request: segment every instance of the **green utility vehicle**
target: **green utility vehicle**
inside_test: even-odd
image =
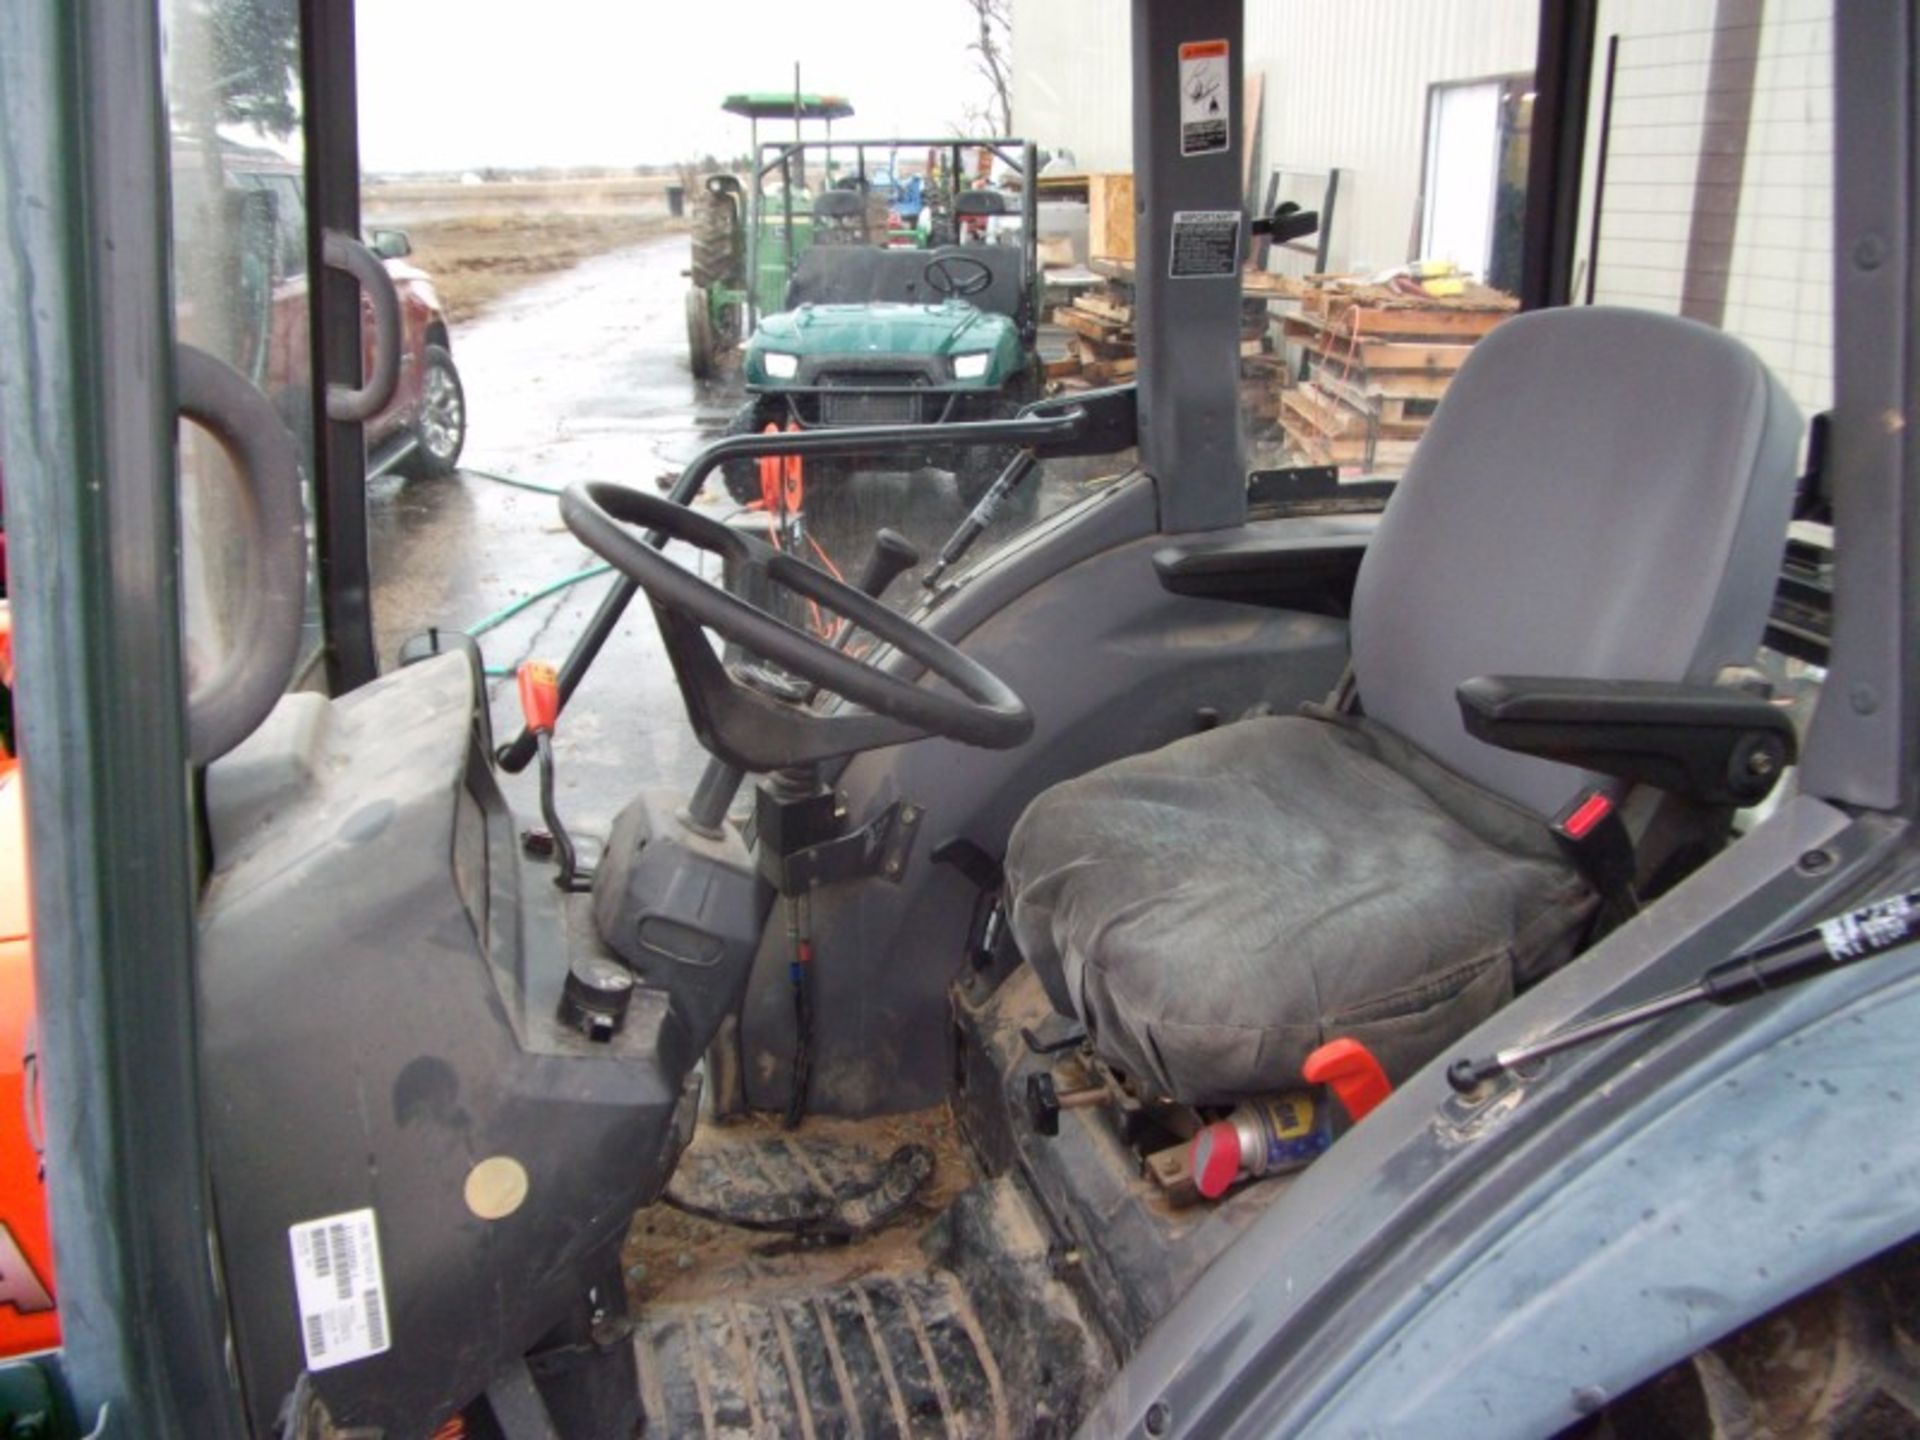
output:
[[[752,286],[709,290],[707,302],[688,301],[693,352],[727,332],[745,309],[744,378],[748,395],[728,433],[873,424],[935,424],[1009,417],[1039,394],[1037,253],[1033,146],[1023,140],[767,141],[756,150],[750,224],[739,224],[731,250]],[[906,463],[949,465],[964,502],[976,503],[999,475],[1010,452],[988,447],[954,450],[932,443]],[[740,459],[723,472],[735,501],[747,504],[761,495],[759,467]],[[714,176],[706,199],[728,198],[738,216],[737,181]],[[897,161],[900,153],[928,155],[924,172],[903,182]],[[996,170],[1004,186],[972,188],[968,178]],[[734,308],[723,321],[713,321],[715,295]],[[827,462],[814,461],[808,475],[818,480]]]

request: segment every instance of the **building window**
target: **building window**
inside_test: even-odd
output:
[[[1448,260],[1492,286],[1513,293],[1518,291],[1533,94],[1532,75],[1521,74],[1429,86],[1418,257]]]

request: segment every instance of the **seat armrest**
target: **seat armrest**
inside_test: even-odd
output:
[[[1371,532],[1363,531],[1272,535],[1226,542],[1190,542],[1162,547],[1151,560],[1161,586],[1170,593],[1189,597],[1230,600],[1275,608],[1292,609],[1344,618],[1349,612],[1352,592]]]
[[[1714,685],[1523,676],[1480,676],[1460,684],[1457,696],[1467,733],[1486,743],[1654,787],[1706,805],[1751,805],[1764,798],[1797,755],[1797,738],[1788,713],[1763,698]]]

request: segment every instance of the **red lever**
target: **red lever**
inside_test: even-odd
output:
[[[1379,1062],[1363,1044],[1349,1037],[1326,1043],[1311,1053],[1304,1064],[1302,1075],[1310,1084],[1330,1086],[1353,1122],[1358,1122],[1388,1097],[1392,1088]]]
[[[553,733],[560,706],[558,677],[554,667],[544,662],[528,661],[519,666],[518,677],[519,696],[527,727],[532,732]]]

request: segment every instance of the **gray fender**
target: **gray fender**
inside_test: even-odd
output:
[[[1223,1254],[1143,1344],[1084,1427],[1085,1435],[1536,1436],[1555,1432],[1711,1341],[1920,1229],[1920,1133],[1909,1097],[1920,1079],[1920,946],[1739,1008],[1693,1012],[1557,1058],[1476,1108],[1449,1095],[1440,1060],[1405,1085]],[[1842,908],[1860,893],[1907,888],[1885,865],[1896,836],[1801,799],[1568,970],[1522,999],[1457,1048],[1461,1054],[1508,1046],[1596,1010],[1668,989],[1732,952]],[[1815,876],[1794,862],[1819,847],[1834,858]]]

